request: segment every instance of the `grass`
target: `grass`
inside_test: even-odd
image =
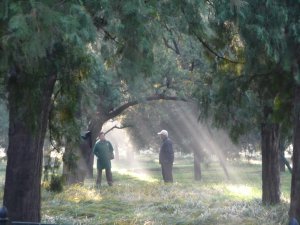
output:
[[[289,204],[290,176],[289,172],[282,173],[282,203],[275,206],[262,206],[261,201],[261,165],[242,162],[231,162],[228,166],[230,179],[227,179],[220,165],[215,162],[206,167],[202,167],[202,181],[193,181],[193,165],[191,159],[177,159],[173,169],[175,183],[171,185],[164,185],[161,181],[161,175],[158,163],[150,158],[146,159],[141,158],[139,164],[131,165],[127,162],[113,162],[114,187],[109,187],[105,182],[105,176],[102,188],[96,188],[93,180],[87,180],[84,185],[77,185],[66,187],[62,193],[56,194],[42,190],[42,208],[43,222],[49,222],[59,224],[97,225],[102,224],[132,225],[141,224],[149,225],[164,224],[175,224],[232,225],[238,224],[253,225],[274,225],[287,224]]]

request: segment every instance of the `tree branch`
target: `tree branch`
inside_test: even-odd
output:
[[[219,59],[225,60],[231,63],[238,64],[244,64],[243,62],[235,61],[227,58],[220,55],[214,50],[210,47],[208,43],[207,43],[193,30],[191,31],[193,34],[199,41],[210,53],[214,55]],[[185,9],[181,8],[182,13],[185,15],[186,15]],[[187,18],[187,22],[189,23],[189,21]]]
[[[115,117],[115,116],[119,115],[128,108],[135,105],[139,104],[143,102],[147,102],[151,101],[162,100],[181,101],[185,101],[185,102],[189,101],[187,99],[175,96],[167,96],[160,94],[159,95],[155,95],[144,98],[143,99],[139,101],[137,100],[129,102],[128,102],[113,110],[109,112],[108,117],[111,118]]]
[[[225,57],[221,56],[210,47],[209,44],[204,41],[200,36],[196,34],[197,33],[193,31],[193,33],[199,41],[208,51],[214,55],[219,59],[221,59],[229,62],[235,64],[244,64],[244,62],[236,61],[229,59]]]
[[[175,40],[173,38],[172,41],[174,45],[174,47],[169,44],[165,37],[163,37],[163,39],[165,46],[173,51],[178,55],[180,55],[180,52],[177,44]]]
[[[100,29],[105,33],[103,34],[107,35],[107,37],[113,41],[118,44],[119,44],[121,43],[116,40],[118,38],[116,36],[112,36],[109,32],[102,27],[99,27],[99,29]]]
[[[280,72],[279,72],[277,67],[275,67],[271,69],[270,70],[263,73],[251,74],[248,75],[248,79],[244,82],[248,84],[249,84],[258,77],[266,77],[271,75],[276,72],[278,73],[282,73]],[[228,80],[232,82],[238,80],[245,78],[244,77],[244,76],[237,76],[235,77],[231,78]]]
[[[130,127],[133,127],[128,125],[129,126],[122,126],[120,127],[116,125],[112,127],[110,129],[103,133],[105,133],[106,134],[110,132],[111,130],[116,129],[122,129]]]
[[[173,37],[171,40],[174,46],[171,46],[168,41],[164,36],[163,39],[163,40],[166,47],[169,48],[174,51],[177,55],[181,55],[178,45],[175,39]],[[173,32],[171,28],[170,29],[166,23],[163,24],[163,25],[169,33],[173,36]]]
[[[173,38],[172,40],[175,50],[175,52],[179,55],[180,55],[180,51],[177,43]]]

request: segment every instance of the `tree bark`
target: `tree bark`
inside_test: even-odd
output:
[[[70,185],[79,183],[83,184],[86,176],[90,177],[90,167],[89,169],[90,161],[90,154],[92,150],[92,136],[90,131],[88,131],[82,135],[79,133],[77,134],[78,138],[71,138],[66,135],[67,142],[65,146],[65,150],[63,158],[63,173],[65,184]],[[77,89],[78,103],[78,107],[75,115],[77,120],[80,120],[82,116],[81,106],[82,98],[82,91],[78,85]]]
[[[82,159],[81,161],[80,159],[79,165],[84,171],[84,175],[83,179],[88,178],[93,178],[93,159],[94,161],[92,149],[93,145],[92,141],[91,132],[87,138],[88,139],[82,140],[81,139],[79,150],[79,155]]]
[[[285,147],[283,139],[282,141],[282,136],[279,140],[279,158],[280,162],[279,160],[280,164],[279,162],[280,166],[280,172],[285,172]]]
[[[83,151],[88,150],[91,148],[83,141],[79,144],[79,147],[77,143],[73,144],[70,142],[66,144],[64,156],[63,167],[63,177],[64,175],[65,184],[69,185],[76,184],[83,184],[88,170],[86,162],[86,160],[83,155]]]
[[[77,159],[74,165],[68,165],[68,160],[64,162],[63,167],[63,172],[67,185],[78,183],[83,183],[86,178],[93,178],[93,171],[94,159],[93,148],[99,133],[101,130],[103,125],[108,119],[99,116],[99,118],[93,119],[91,120],[88,129],[89,133],[90,132],[89,136],[87,140],[81,142],[79,147],[73,147],[73,152],[71,146],[66,146],[66,151],[64,155],[65,158],[72,157],[73,154]]]
[[[298,85],[297,85],[295,93],[294,106],[294,130],[293,151],[293,157],[292,159],[293,163],[292,174],[291,189],[290,204],[290,208],[289,213],[290,217],[293,217],[300,221],[300,86]]]
[[[265,123],[267,124],[262,124],[261,130],[262,144],[261,142],[262,150],[262,200],[263,204],[270,205],[278,204],[280,201],[280,178],[279,155],[279,126],[276,124],[269,124]]]
[[[97,138],[99,133],[102,129],[103,125],[108,119],[104,118],[101,117],[103,116],[99,116],[99,118],[95,119],[93,119],[90,123],[88,128],[91,133],[91,139],[92,147],[88,150],[83,152],[83,156],[86,158],[87,170],[87,177],[89,178],[93,178],[93,172],[94,158],[93,149]]]
[[[41,208],[41,180],[42,170],[43,148],[44,139],[46,131],[51,102],[51,97],[56,79],[55,75],[50,75],[45,78],[40,78],[42,81],[37,81],[40,85],[38,90],[33,90],[20,80],[16,80],[9,85],[9,144],[7,154],[7,162],[5,183],[4,192],[4,204],[8,210],[10,220],[17,221],[26,221],[39,222],[41,218],[40,210]]]

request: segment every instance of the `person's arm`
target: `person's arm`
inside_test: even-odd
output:
[[[111,143],[108,141],[109,147],[108,145],[110,154],[110,160],[114,159],[114,151],[113,153],[114,150]]]
[[[167,149],[169,157],[168,156],[169,161],[173,163],[174,161],[174,156],[173,145],[171,141],[168,141],[167,144]]]
[[[169,152],[167,153],[172,154],[173,153],[173,149],[172,142],[171,141],[167,141],[166,146],[166,152]]]
[[[112,153],[114,151],[113,147],[110,141],[109,143],[108,141],[109,145],[109,149]]]

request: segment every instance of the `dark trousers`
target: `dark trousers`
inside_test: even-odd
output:
[[[161,166],[163,179],[165,183],[173,183],[173,177],[172,173],[173,163],[162,163]]]
[[[113,183],[112,176],[111,168],[107,168],[105,169],[106,179],[109,186],[112,186]],[[97,178],[96,183],[97,185],[101,185],[102,177],[102,169],[97,169]]]

